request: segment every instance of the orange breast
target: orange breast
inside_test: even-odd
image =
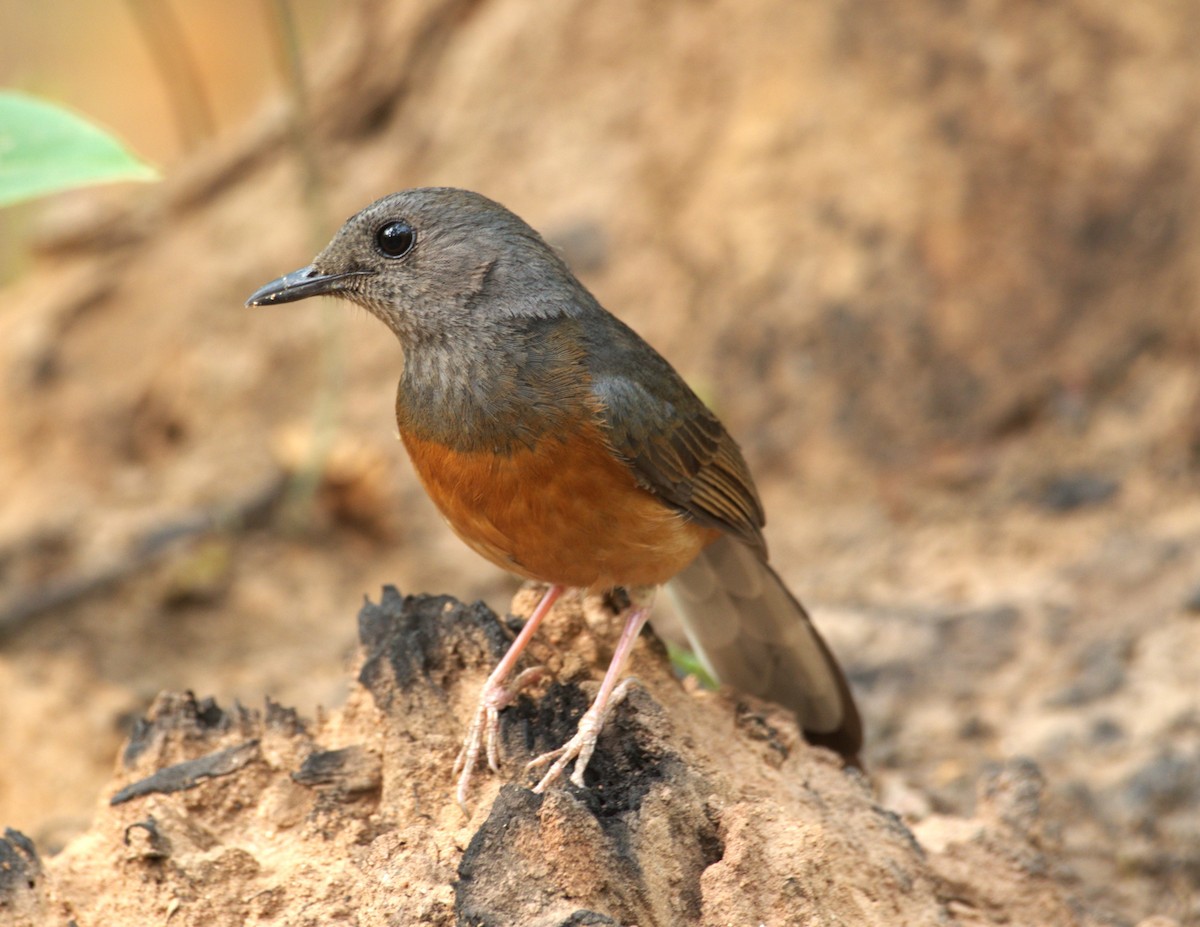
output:
[[[426,490],[456,533],[477,552],[505,569],[531,579],[596,590],[618,586],[655,585],[665,582],[687,565],[720,531],[695,524],[637,485],[629,469],[612,455],[595,425],[590,425],[567,440],[544,439],[532,450],[522,448],[505,455],[481,451],[464,453],[401,432],[402,438]]]

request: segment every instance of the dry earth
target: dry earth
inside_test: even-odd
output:
[[[0,820],[34,838],[52,903],[99,911],[130,885],[151,884],[149,855],[113,842],[134,812],[96,806],[122,742],[160,689],[216,696],[225,720],[186,735],[187,711],[176,699],[154,709],[162,747],[116,772],[122,784],[161,766],[258,739],[258,751],[237,773],[154,803],[175,846],[195,824],[183,872],[198,885],[296,886],[300,868],[341,887],[365,852],[432,865],[411,884],[441,884],[429,916],[451,918],[468,845],[486,838],[493,784],[469,824],[457,818],[442,769],[463,714],[400,750],[396,716],[350,684],[356,603],[386,584],[506,605],[514,586],[459,546],[438,522],[394,443],[389,413],[400,351],[377,324],[334,306],[247,312],[240,303],[257,284],[306,262],[327,230],[372,198],[399,187],[442,182],[476,188],[514,207],[560,246],[603,302],[641,331],[714,403],[747,452],[767,505],[774,563],[811,606],[847,665],[865,708],[871,792],[801,747],[778,768],[726,767],[699,745],[693,724],[730,724],[732,695],[680,697],[662,670],[636,709],[657,749],[683,759],[687,795],[720,795],[700,885],[766,873],[815,817],[834,843],[861,825],[866,853],[903,842],[875,806],[900,815],[929,858],[904,857],[896,872],[924,873],[889,923],[916,922],[922,897],[962,923],[990,923],[1041,892],[1080,923],[1134,924],[1155,914],[1200,924],[1200,372],[1197,368],[1199,9],[1167,0],[1016,3],[759,2],[560,4],[461,2],[348,5],[324,47],[313,51],[309,137],[324,183],[308,205],[285,102],[181,164],[160,189],[64,198],[44,214],[31,271],[0,296],[0,666]],[[287,783],[309,753],[362,744],[381,766],[379,797]],[[292,822],[259,851],[233,840],[253,812],[237,804],[251,787],[296,803]],[[764,776],[786,793],[777,832],[731,812]],[[490,815],[573,817],[586,799],[562,793],[536,808],[509,789]],[[230,707],[269,696],[307,719],[280,733],[279,711],[254,719]],[[425,790],[419,818],[387,778],[415,774]],[[1028,877],[1028,897],[1010,884],[988,908],[979,877]],[[1038,815],[1005,803],[1039,777],[1045,781]],[[294,479],[327,452],[311,505]],[[291,897],[253,909],[260,922],[289,922]],[[381,924],[400,908],[342,914]],[[662,919],[633,905],[606,916]],[[760,862],[736,847],[779,847]],[[765,922],[787,922],[779,909],[757,908]],[[1043,922],[1017,907],[1010,923]]]
[[[591,661],[604,656],[590,630],[616,631],[615,614],[594,603],[561,606],[548,622],[539,658],[558,678],[536,701],[526,696],[504,714],[504,752],[518,784],[477,784],[481,799],[470,817],[445,799],[445,774],[479,685],[506,645],[503,627],[483,605],[463,606],[446,597],[402,597],[390,588],[359,615],[364,657],[357,688],[344,707],[310,723],[272,702],[261,712],[223,709],[190,696],[162,695],[125,747],[119,785],[88,831],[42,868],[26,842],[11,833],[0,849],[8,875],[2,896],[16,923],[140,924],[164,917],[175,925],[318,924],[622,925],[1040,924],[1049,927],[1083,924],[1058,888],[1044,846],[1040,776],[1031,762],[1014,762],[988,776],[975,818],[929,817],[915,833],[873,799],[869,783],[828,753],[804,746],[788,713],[768,705],[679,685],[662,649],[647,641],[633,664],[642,682],[601,740],[584,789],[556,788],[535,796],[521,765],[568,737],[590,696],[579,684]]]

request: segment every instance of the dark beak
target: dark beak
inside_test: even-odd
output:
[[[342,281],[355,276],[370,275],[371,271],[358,270],[331,274],[322,274],[312,264],[272,281],[254,292],[245,303],[249,307],[291,302],[307,298],[312,296],[334,294],[344,288]]]

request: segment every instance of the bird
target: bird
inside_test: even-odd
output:
[[[717,680],[792,710],[808,742],[828,747],[857,767],[863,740],[861,720],[844,673],[803,607],[768,563],[763,507],[741,450],[719,420],[663,356],[599,302],[537,231],[507,208],[481,194],[453,187],[425,187],[388,194],[349,218],[312,263],[266,284],[249,296],[246,306],[269,306],[325,295],[347,299],[381,320],[399,341],[404,362],[394,405],[398,432],[420,481],[450,528],[473,550],[506,571],[547,586],[540,601],[484,685],[454,767],[457,799],[463,807],[482,752],[493,772],[499,773],[499,714],[541,670],[516,671],[523,650],[556,601],[567,590],[596,593],[622,588],[629,593],[622,631],[597,693],[568,743],[532,760],[527,769],[547,768],[533,790],[542,793],[574,764],[569,780],[581,789],[600,731],[633,682],[621,676],[660,586],[666,585],[696,658]]]

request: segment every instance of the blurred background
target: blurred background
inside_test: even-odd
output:
[[[0,213],[0,820],[28,833],[49,853],[86,826],[130,724],[162,688],[260,705],[266,695],[310,714],[344,699],[356,653],[356,608],[384,584],[506,605],[516,584],[461,546],[426,501],[396,440],[391,406],[403,356],[380,324],[343,304],[242,308],[256,286],[305,264],[346,217],[387,191],[426,183],[471,187],[505,203],[546,234],[604,303],[648,338],[719,412],[746,452],[765,500],[773,559],[848,667],[868,724],[867,762],[882,803],[909,819],[971,809],[980,772],[1005,757],[1031,756],[1047,776],[1048,844],[1082,903],[1123,925],[1155,910],[1200,925],[1200,328],[1200,4],[1172,1],[833,0],[567,1],[492,0],[232,2],[4,0],[0,4],[0,86],[35,91],[99,120],[164,171],[161,185],[83,190]]]

